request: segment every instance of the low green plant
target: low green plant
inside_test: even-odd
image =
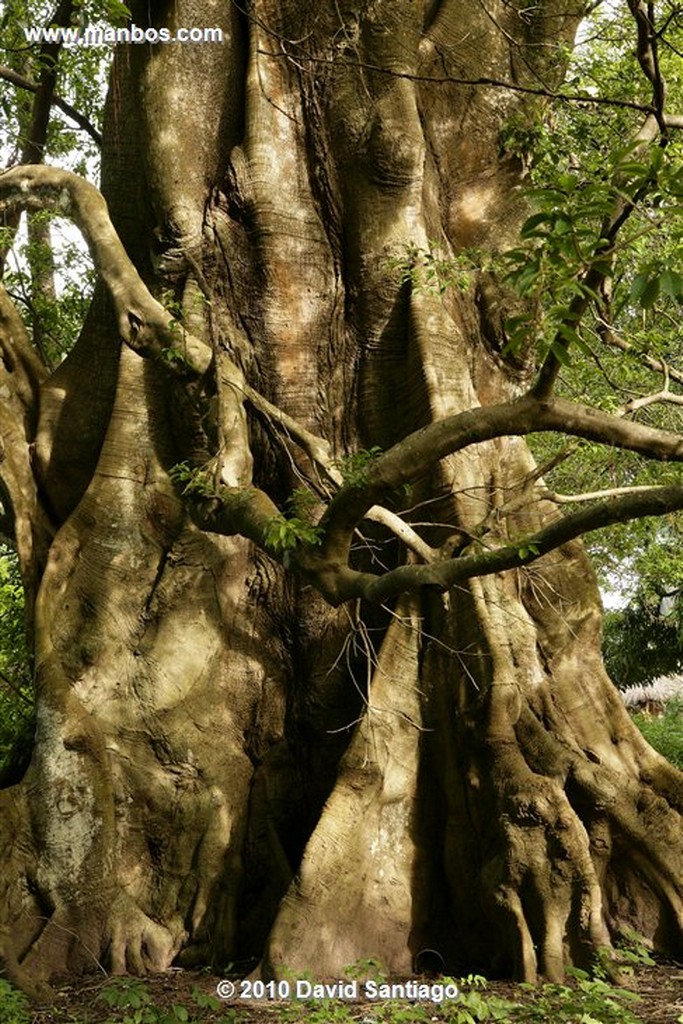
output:
[[[349,978],[353,980],[360,979],[371,978],[380,982],[386,980],[387,976],[386,970],[383,964],[378,959],[370,957],[361,959],[350,965],[344,968],[344,974]]]
[[[27,997],[5,980],[0,978],[0,1024],[29,1024],[32,1018]]]
[[[312,1002],[301,1004],[306,1006],[305,1017],[306,1024],[346,1024],[354,1019],[352,1012],[353,1007],[337,999],[323,999]]]
[[[188,1008],[179,1003],[166,1007],[161,1007],[153,1003],[150,993],[145,983],[140,978],[112,978],[101,990],[98,996],[98,1001],[105,1003],[110,1009],[118,1011],[123,1015],[107,1024],[195,1024],[196,1019]],[[195,993],[193,997],[198,1006],[214,1009],[220,1008],[220,1002],[201,1002],[211,998],[198,993],[200,1000]]]
[[[578,969],[571,969],[567,972],[575,979],[575,985],[546,983],[541,988],[526,983],[520,986],[527,996],[525,1003],[517,1005],[513,1019],[516,1024],[546,1024],[551,1021],[555,1024],[640,1024],[631,1007],[641,999],[636,993],[624,988],[617,988],[602,978],[592,977],[586,972]]]
[[[671,763],[683,771],[683,701],[677,698],[670,700],[666,705],[662,718],[642,713],[633,714],[633,720],[649,744]]]
[[[129,1010],[137,1012],[141,1011],[152,1002],[151,996],[145,983],[140,979],[132,977],[111,978],[103,987],[96,998],[112,1009]]]
[[[651,967],[655,966],[655,961],[651,955],[647,940],[640,934],[629,928],[624,928],[620,933],[614,947],[604,947],[599,950],[593,970],[593,977],[608,981],[614,977],[615,969],[622,977],[634,974],[634,968],[646,966]]]
[[[205,1009],[217,1011],[221,1009],[223,1005],[222,1001],[215,995],[204,993],[195,986],[191,987],[191,996],[196,1006],[201,1009]]]
[[[478,1024],[491,1021],[510,1021],[516,1019],[513,1015],[517,1004],[500,996],[486,993],[487,981],[482,975],[470,975],[457,979],[444,978],[445,982],[454,981],[459,991],[458,999],[445,1004],[443,1009],[444,1019],[449,1024]]]

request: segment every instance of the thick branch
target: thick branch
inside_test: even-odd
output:
[[[200,501],[193,505],[193,519],[202,529],[228,536],[241,535],[251,540],[262,549],[268,550],[266,542],[272,520],[280,514],[279,510],[266,493],[256,487],[230,489],[225,488],[220,498]]]
[[[369,513],[378,497],[429,472],[439,459],[473,444],[503,436],[557,431],[635,451],[655,459],[683,461],[683,437],[633,422],[564,400],[541,402],[527,395],[517,402],[469,410],[419,430],[393,447],[368,467],[366,482],[345,486],[334,498],[319,525],[323,531],[322,545],[301,547],[285,556],[333,604],[360,597],[381,603],[401,592],[429,585],[445,589],[466,578],[497,572],[523,565],[585,532],[646,515],[657,515],[683,508],[683,487],[674,486],[627,490],[554,522],[516,544],[448,560],[438,560],[431,548],[423,554],[426,564],[402,566],[381,576],[357,572],[349,567],[350,546],[356,526]],[[279,514],[277,508],[263,492],[252,489],[232,493],[226,502],[218,500],[198,519],[203,528],[223,533],[241,533],[265,549],[271,519]]]
[[[129,258],[110,220],[105,200],[96,188],[73,173],[41,165],[15,167],[0,174],[0,211],[17,208],[27,210],[47,209],[71,219],[80,229],[90,250],[97,271],[108,290],[116,316],[121,339],[138,354],[159,360],[182,377],[198,377],[205,373],[212,361],[211,349],[202,341],[187,333],[152,296]]]
[[[683,461],[683,438],[679,435],[640,424],[563,399],[538,400],[531,394],[514,402],[469,410],[429,425],[407,437],[369,465],[365,483],[345,487],[335,496],[321,522],[326,533],[321,552],[331,561],[346,563],[354,530],[369,508],[390,491],[414,481],[430,471],[441,459],[474,444],[500,437],[554,431],[637,452],[649,458],[660,460]]]
[[[428,565],[404,565],[380,576],[346,570],[341,573],[333,597],[334,603],[360,598],[380,604],[400,594],[426,586],[436,587],[444,591],[464,580],[524,566],[566,543],[589,532],[615,524],[651,515],[659,515],[683,509],[683,486],[651,487],[647,493],[627,494],[604,501],[556,520],[536,533],[500,548]],[[312,563],[308,576],[315,582],[315,569]],[[326,582],[330,575],[324,576],[324,566],[320,566],[320,574]]]

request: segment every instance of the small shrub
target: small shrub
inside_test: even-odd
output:
[[[0,978],[0,1024],[29,1024],[32,1018],[27,997],[5,980]]]
[[[546,984],[539,988],[533,985],[519,986],[527,993],[528,1001],[518,1007],[512,1019],[517,1024],[547,1024],[551,1021],[555,1024],[576,1024],[581,1021],[587,1024],[641,1024],[630,1007],[640,1001],[640,997],[627,989],[617,988],[601,978],[592,978],[584,971],[574,970],[569,972],[576,978],[576,985],[560,984]]]
[[[151,1003],[151,996],[145,983],[140,979],[131,977],[111,978],[99,992],[98,1000],[104,1003],[111,1008],[137,1010]]]

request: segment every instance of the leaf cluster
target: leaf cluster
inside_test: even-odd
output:
[[[15,762],[25,760],[26,752],[31,749],[34,722],[33,715],[33,695],[30,676],[29,657],[26,640],[24,613],[24,595],[16,554],[11,548],[0,546],[0,778]]]
[[[166,1008],[155,1005],[144,981],[135,977],[111,978],[99,992],[98,1001],[106,1004],[109,1008],[120,1012],[116,1024],[181,1024],[196,1024],[198,1019],[192,1010],[179,1003]],[[195,989],[193,993],[193,1000],[199,1009],[217,1009],[220,1004],[218,1000],[207,997]]]
[[[315,546],[321,543],[323,534],[322,528],[296,516],[289,517],[279,514],[271,518],[267,526],[265,541],[267,546],[273,553],[278,554],[295,549],[299,546]]]
[[[368,449],[362,449],[335,460],[334,465],[339,471],[345,485],[363,485],[367,480],[368,470],[373,461],[383,452],[379,446],[374,446]]]
[[[529,999],[515,1011],[514,1020],[520,1024],[546,1024],[551,1021],[561,1024],[574,1024],[577,1020],[589,1024],[640,1024],[632,1008],[641,1000],[637,994],[625,988],[617,988],[602,978],[592,978],[587,972],[577,969],[573,969],[568,972],[575,978],[575,984],[545,984],[540,989],[532,985],[520,986]]]
[[[24,994],[16,989],[5,979],[0,978],[0,1024],[28,1024],[32,1020],[32,1016],[28,1000]]]
[[[216,486],[214,474],[211,468],[199,468],[185,460],[173,466],[169,471],[169,476],[179,489],[183,496],[194,496],[206,498],[223,498],[220,487]]]
[[[647,602],[641,593],[638,599],[623,609],[606,612],[603,627],[603,654],[607,671],[619,687],[648,683],[662,676],[675,674],[683,668],[683,602],[679,597],[669,614],[662,614],[661,605]]]

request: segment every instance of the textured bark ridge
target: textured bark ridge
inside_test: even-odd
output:
[[[578,21],[564,2],[526,6],[441,3],[256,1],[247,15],[225,3],[223,47],[131,47],[117,52],[108,104],[103,185],[114,225],[146,284],[167,304],[170,297],[215,362],[187,386],[155,359],[117,348],[119,335],[144,351],[145,303],[123,324],[114,298],[102,295],[56,382],[34,381],[46,399],[29,418],[7,488],[24,522],[39,502],[23,451],[37,439],[35,467],[49,524],[39,558],[26,546],[23,560],[42,574],[35,618],[38,720],[34,758],[22,784],[0,793],[0,842],[3,852],[0,955],[9,974],[27,989],[68,969],[163,970],[171,964],[261,958],[264,975],[288,969],[335,977],[356,961],[377,957],[390,972],[409,973],[424,949],[437,950],[448,969],[560,978],[568,962],[583,963],[628,925],[666,949],[680,948],[682,919],[683,793],[680,776],[647,746],[632,725],[601,665],[599,592],[579,543],[569,542],[531,566],[459,584],[443,595],[426,589],[380,610],[359,601],[335,608],[244,539],[198,529],[168,472],[183,459],[209,459],[217,478],[236,488],[254,482],[281,504],[312,464],[263,416],[246,416],[239,391],[245,382],[331,446],[332,453],[390,445],[433,420],[517,396],[526,368],[502,358],[501,322],[488,280],[472,296],[409,285],[390,265],[412,248],[501,247],[519,227],[519,164],[501,153],[500,128],[529,101],[509,90],[456,84],[489,75],[520,83],[557,65],[553,42],[570,39]],[[503,437],[457,452],[414,486],[409,501],[434,517],[428,543],[468,545],[472,537],[525,537],[546,523],[551,507],[509,499],[532,466],[523,441]],[[353,565],[370,572],[406,561],[402,547],[374,524],[357,541]],[[217,5],[178,0],[161,16],[186,25],[215,23]],[[87,432],[81,438],[77,407],[93,409]],[[132,5],[135,23],[145,25],[147,4]]]

